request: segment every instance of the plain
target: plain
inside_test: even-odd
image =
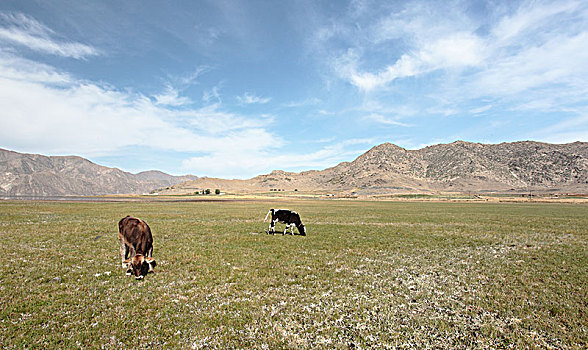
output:
[[[149,202],[91,203],[0,200],[0,348],[183,348],[187,349],[218,348],[453,348],[546,348],[585,349],[588,343],[588,208],[585,204],[405,202],[314,200],[243,200],[211,202]],[[126,276],[120,265],[117,237],[117,221],[128,214],[143,218],[153,229],[156,272],[139,281]],[[263,217],[271,207],[297,210],[307,228],[307,236],[264,235]]]

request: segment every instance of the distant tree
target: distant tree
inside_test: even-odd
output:
[[[218,195],[221,193],[220,189],[215,189],[215,194]]]
[[[205,192],[206,195],[208,195],[212,192],[211,191],[210,189],[206,189]]]

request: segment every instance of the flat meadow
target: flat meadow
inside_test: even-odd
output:
[[[196,202],[100,202],[0,201],[0,349],[104,348],[109,349],[175,349],[325,349],[432,348],[465,349],[527,348],[586,349],[588,340],[588,208],[586,204],[345,201],[333,200],[245,200]],[[126,275],[120,265],[117,221],[127,214],[143,218],[153,230],[156,272],[139,281]],[[266,235],[263,218],[271,207],[298,210],[308,230],[308,236]]]

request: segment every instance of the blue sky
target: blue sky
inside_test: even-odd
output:
[[[379,143],[388,142],[410,149],[459,140],[487,143],[532,140],[555,143],[588,141],[588,2],[584,1],[242,1],[7,1],[0,2],[0,147],[22,152],[52,155],[79,155],[100,164],[135,172],[156,168],[169,173],[244,179],[276,169],[295,171],[326,168],[352,159]]]

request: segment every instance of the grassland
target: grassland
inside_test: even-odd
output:
[[[0,201],[0,349],[101,348],[112,349],[159,348],[188,349],[219,348],[293,349],[428,348],[473,349],[496,348],[539,348],[586,349],[588,340],[588,206],[575,204],[316,201],[277,201],[69,203],[60,202]],[[118,254],[117,221],[128,213],[147,220],[153,231],[157,271],[140,282],[124,275]],[[307,226],[308,236],[265,236],[262,220],[270,206],[297,209]]]

